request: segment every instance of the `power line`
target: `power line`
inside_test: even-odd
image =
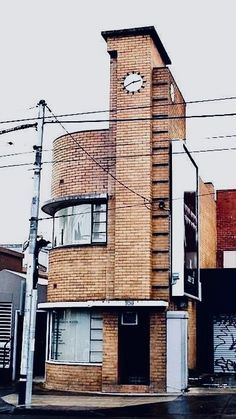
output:
[[[205,139],[219,139],[228,138],[232,138],[236,137],[236,134],[231,134],[227,135],[222,135],[209,137],[205,137]]]
[[[34,153],[33,149],[32,151],[28,151],[20,152],[5,154],[0,154],[0,158],[3,158],[16,156],[28,154],[32,154]],[[43,150],[46,151],[52,151],[52,149],[50,150]]]
[[[231,113],[211,114],[188,115],[175,116],[163,115],[154,115],[151,117],[147,117],[125,118],[104,119],[74,120],[60,120],[56,119],[56,121],[45,121],[45,124],[69,124],[73,123],[73,124],[96,123],[110,123],[137,122],[152,121],[167,120],[192,119],[203,118],[230,117],[232,117],[236,116],[235,112]]]
[[[64,130],[78,146],[91,160],[105,172],[114,180],[130,192],[134,194],[144,200],[144,202],[150,202],[150,200],[139,193],[135,191],[121,181],[115,176],[106,168],[98,161],[82,146],[80,144],[66,129],[53,113],[47,105],[46,105],[48,109]]]
[[[34,127],[35,128],[37,128],[37,123],[33,123],[35,124],[26,124],[18,126],[12,128],[6,129],[0,131],[0,135],[5,134],[10,132],[14,132],[14,131],[26,129]]]
[[[77,215],[81,215],[90,214],[90,211],[84,211],[86,212],[81,212],[79,213],[62,215],[45,217],[38,218],[38,221],[50,220],[55,219],[65,218]],[[120,206],[113,208],[108,208],[107,206],[107,211],[111,211],[119,209],[124,209],[136,207],[144,206],[148,209],[145,204],[144,201],[143,203],[137,204]]]
[[[107,210],[108,212],[117,210],[118,209],[124,209],[137,207],[144,206],[149,210],[151,210],[151,208],[149,208],[145,205],[152,205],[157,204],[164,198],[157,198],[157,201],[146,203],[137,204],[131,205],[124,205],[112,208],[109,208],[107,205]],[[48,220],[64,218],[71,217],[77,215],[83,215],[91,213],[87,211],[86,211],[84,212],[83,212],[72,214],[57,215],[45,217],[42,217],[38,218],[38,221],[44,221]],[[195,196],[199,198],[206,196],[213,196],[216,194],[213,192],[209,192],[211,193],[198,194]],[[184,200],[184,197],[179,197],[170,199],[167,196],[167,200],[170,201]],[[164,209],[164,211],[170,212],[170,209]],[[163,210],[159,209],[161,214],[163,214]],[[66,208],[61,208],[64,209]]]
[[[147,157],[152,156],[164,156],[168,155],[168,152],[161,152],[154,154],[155,153],[137,154],[131,154],[115,156],[102,156],[98,157],[99,159],[106,160],[108,159],[113,160],[118,160],[124,158],[124,159],[131,158]],[[195,154],[213,152],[234,151],[236,151],[236,147],[233,147],[229,148],[212,149],[192,150],[188,150],[190,154]],[[66,163],[73,162],[79,162],[81,158],[77,157],[79,158],[62,159],[47,161],[42,162],[45,164],[54,164],[68,162]],[[172,155],[176,155],[185,154],[187,153],[184,151],[180,151],[178,152],[172,152]]]
[[[96,110],[90,111],[79,112],[60,114],[55,116],[56,118],[65,117],[78,116],[96,114],[102,113],[106,113],[111,112],[109,113],[124,111],[140,109],[149,109],[153,107],[153,105],[147,105],[149,106],[142,105],[144,106],[129,107],[125,107],[113,109]],[[159,103],[155,106],[174,106],[188,104],[193,104],[213,102],[232,100],[236,100],[236,96],[231,96],[229,97],[223,97],[208,99],[203,99],[186,101],[173,103]],[[38,117],[33,117],[31,118],[21,118],[4,120],[0,121],[0,124],[4,124],[20,122],[29,121],[35,121],[41,119]],[[45,119],[51,119],[54,117],[52,116],[46,116]]]
[[[133,142],[128,142],[120,144],[111,143],[105,144],[96,144],[96,148],[115,148],[127,146],[140,145],[146,143],[143,141],[131,141]],[[12,157],[27,154],[33,154],[34,152],[33,150],[31,151],[18,152],[5,154],[0,154],[0,158]],[[232,134],[230,135],[224,135],[208,137],[200,138],[198,138],[202,140],[207,139],[215,139],[232,138],[236,137],[236,134]],[[55,150],[54,148],[48,149],[44,149],[43,148],[42,153],[48,152],[51,152],[61,150],[66,150],[71,148],[70,144],[69,146],[57,147],[57,149]],[[172,142],[175,141],[186,141],[188,144],[188,139],[178,138],[180,139],[174,139],[168,140],[170,139],[163,140],[159,140],[162,141]],[[193,152],[198,152],[197,150]],[[73,133],[70,134],[73,135]],[[220,148],[219,151],[221,150]]]
[[[12,168],[15,167],[32,166],[32,162],[28,163],[24,163],[12,164],[1,166],[0,165],[0,169]]]
[[[146,157],[153,156],[168,155],[168,153],[164,152],[160,152],[156,154],[152,153],[140,154],[131,154],[115,156],[100,156],[99,159],[111,159],[116,160],[124,158],[126,159],[129,158],[133,158]],[[188,150],[190,154],[206,153],[211,152],[236,151],[236,147],[229,147],[227,148],[211,149],[189,150]],[[79,162],[81,158],[77,157],[79,158],[62,159],[46,161],[43,161],[42,164],[55,164],[62,163]],[[32,161],[28,163],[21,163],[11,164],[0,166],[0,169],[16,167],[32,165]],[[187,153],[184,151],[180,151],[178,152],[172,152],[172,155],[176,155],[185,154]],[[23,153],[16,153],[16,155],[21,154],[25,154]],[[32,152],[26,152],[29,153],[34,153]],[[91,170],[93,170],[92,167]]]

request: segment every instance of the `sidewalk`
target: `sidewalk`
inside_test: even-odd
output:
[[[32,405],[28,407],[18,405],[18,395],[15,388],[4,389],[0,389],[0,413],[9,413],[13,415],[23,415],[27,414],[45,416],[68,416],[90,418],[103,416],[105,418],[143,418],[145,417],[166,419],[180,418],[196,419],[200,414],[201,419],[218,418],[236,418],[236,388],[227,388],[191,387],[186,393],[173,395],[160,394],[150,395],[151,394],[136,396],[138,395],[96,394],[82,394],[67,392],[47,390],[37,385],[34,385],[32,401]]]
[[[4,394],[1,398],[5,408],[7,408],[14,414],[26,413],[57,414],[61,411],[73,414],[77,412],[82,416],[83,415],[88,416],[88,414],[97,414],[94,412],[109,409],[124,408],[134,406],[148,405],[157,403],[174,401],[179,395],[167,395],[163,394],[153,395],[128,395],[106,394],[81,394],[69,392],[48,390],[42,388],[36,385],[33,390],[32,403],[29,407],[18,405],[18,394],[14,388],[8,394]]]

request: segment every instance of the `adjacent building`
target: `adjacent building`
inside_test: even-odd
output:
[[[235,304],[236,282],[236,190],[234,189],[216,191],[216,214],[212,213],[212,222],[215,222],[217,230],[216,238],[217,236],[216,269],[208,269],[212,266],[207,266],[201,271],[202,293],[202,303],[199,307],[198,322],[198,372],[204,374],[210,374],[211,381],[216,384],[235,385],[236,361],[236,311]]]
[[[0,251],[0,383],[15,381],[19,377],[22,339],[23,317],[24,308],[25,288],[26,275],[22,266],[24,254],[21,252],[0,246]],[[36,314],[36,347],[34,371],[34,375],[44,377],[46,337],[46,313],[38,310]],[[46,298],[47,284],[47,275],[40,272],[38,286],[38,300],[40,303],[45,302]]]

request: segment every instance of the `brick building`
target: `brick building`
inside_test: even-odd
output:
[[[229,190],[218,190],[217,193],[217,267],[222,268],[236,268],[236,189],[231,189]]]
[[[187,369],[196,367],[196,301],[200,299],[198,237],[199,233],[199,210],[198,193],[200,188],[209,190],[210,186],[199,181],[198,170],[185,145],[185,102],[168,67],[171,61],[154,27],[102,32],[110,57],[110,129],[77,132],[59,137],[54,142],[54,161],[61,161],[53,165],[52,184],[52,199],[43,206],[44,211],[54,217],[54,229],[53,246],[49,258],[49,277],[47,303],[41,305],[49,314],[49,337],[46,367],[46,386],[50,388],[75,391],[127,392],[148,393],[183,390],[187,385]],[[203,263],[210,265],[215,263],[213,245]],[[209,192],[201,204],[214,208],[214,200]],[[209,236],[203,231],[205,247],[209,246]],[[201,209],[200,218],[205,218]]]
[[[236,189],[220,190],[216,191],[216,213],[212,212],[211,223],[215,222],[217,243],[216,252],[216,265],[215,269],[209,269],[214,266],[203,265],[201,273],[202,291],[202,302],[199,307],[198,324],[198,371],[202,373],[207,373],[211,375],[211,380],[214,380],[214,384],[222,384],[235,385],[236,381],[235,377],[236,369],[235,343],[236,339],[236,308],[235,310],[236,276]]]
[[[0,383],[2,384],[7,382],[14,381],[19,378],[22,339],[23,317],[23,312],[26,276],[25,270],[22,266],[24,255],[22,252],[17,251],[1,246],[0,247]],[[41,312],[37,309],[36,318],[36,331],[35,335],[36,347],[34,371],[35,376],[44,376],[46,336],[46,317],[45,312]],[[47,276],[39,271],[38,296],[38,302],[46,302]]]
[[[9,269],[18,272],[22,272],[22,261],[24,257],[24,255],[20,252],[15,251],[10,249],[8,249],[2,246],[0,246],[0,270],[7,269]]]

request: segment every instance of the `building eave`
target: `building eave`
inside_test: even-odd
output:
[[[144,35],[149,35],[152,39],[163,61],[166,65],[171,64],[171,61],[158,35],[154,26],[148,26],[146,27],[132,28],[126,29],[112,30],[106,31],[102,31],[101,34],[105,41],[109,38],[126,37]]]
[[[40,309],[46,309],[67,308],[77,308],[110,307],[124,307],[128,309],[135,307],[145,307],[168,308],[168,302],[163,300],[88,300],[86,301],[79,301],[73,302],[69,301],[59,302],[51,302],[41,303],[38,305]]]
[[[88,194],[78,195],[66,196],[58,198],[54,198],[49,200],[44,203],[42,207],[42,211],[49,215],[54,216],[54,215],[59,209],[80,204],[87,203],[94,201],[106,202],[108,197],[109,196],[105,193],[101,193],[97,194]]]

